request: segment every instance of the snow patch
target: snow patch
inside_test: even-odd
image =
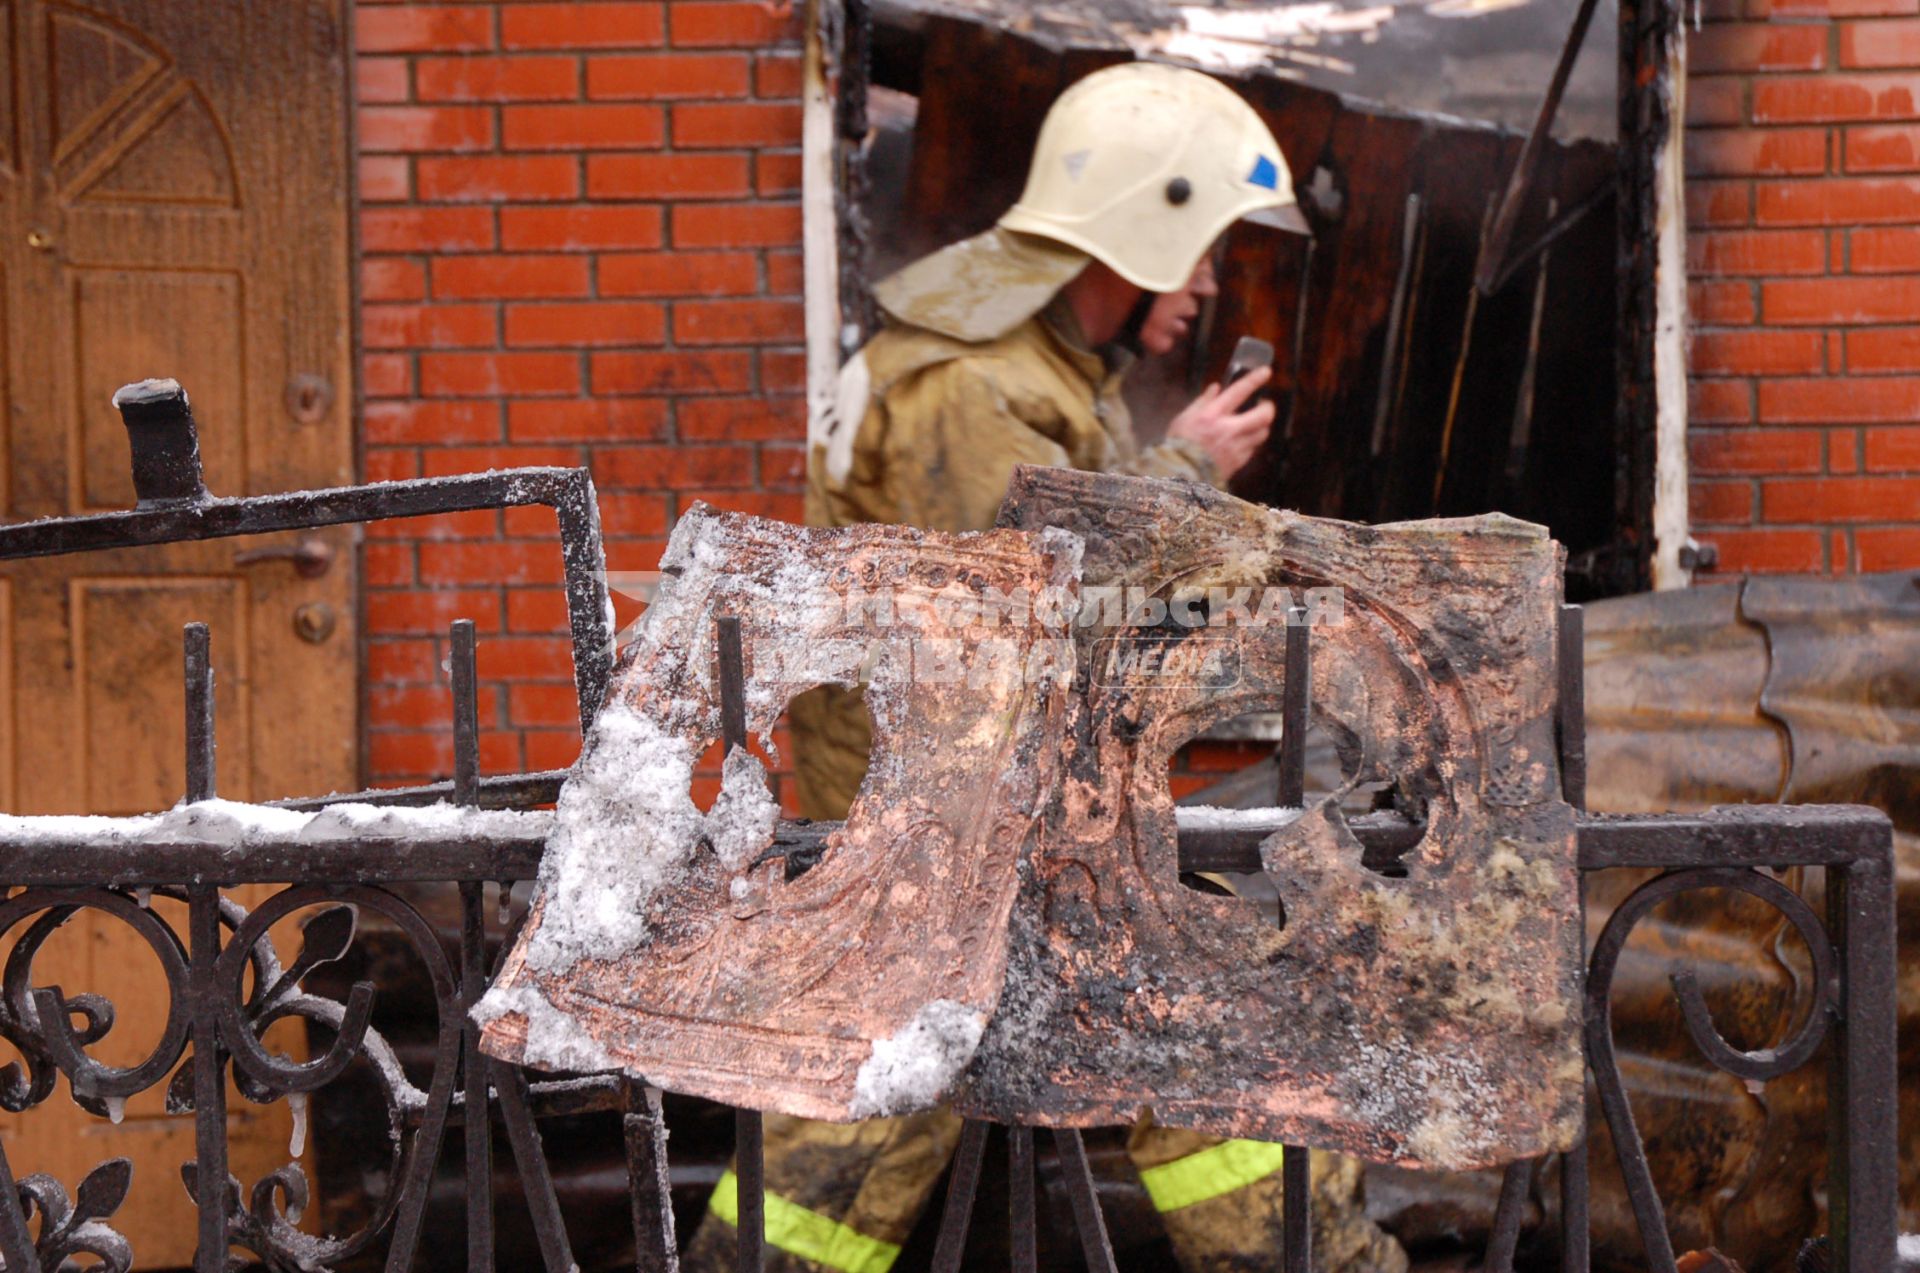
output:
[[[938,1103],[973,1057],[986,1024],[986,1016],[961,1003],[938,998],[923,1006],[912,1021],[891,1037],[874,1041],[869,1058],[859,1068],[849,1114],[855,1119],[902,1114],[931,1107]]]
[[[527,1022],[523,1064],[540,1068],[579,1071],[599,1071],[619,1069],[621,1065],[567,1013],[553,1005],[537,987],[525,984],[512,987],[495,986],[471,1010],[472,1021],[483,1027],[508,1014],[521,1014]]]
[[[706,818],[706,835],[720,861],[730,872],[745,868],[771,841],[781,811],[768,785],[766,771],[758,757],[737,745],[728,752],[723,765],[722,788]]]
[[[1268,828],[1279,830],[1302,817],[1303,810],[1296,807],[1278,807],[1243,809],[1201,805],[1182,805],[1175,808],[1176,824],[1181,830],[1222,830],[1242,828]]]
[[[114,817],[96,815],[0,816],[0,843],[18,846],[86,845],[96,847],[198,844],[242,848],[343,840],[381,838],[431,840],[544,837],[551,821],[550,813],[476,809],[446,804],[411,806],[342,803],[309,812],[219,799],[180,804],[162,814]]]

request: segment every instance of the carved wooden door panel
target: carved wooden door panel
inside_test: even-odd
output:
[[[224,496],[345,483],[353,479],[350,201],[347,98],[350,20],[343,0],[0,0],[0,274],[0,517],[10,520],[128,508],[133,502],[126,437],[109,397],[118,385],[150,376],[177,377],[192,395],[209,489]],[[339,530],[0,564],[0,808],[27,813],[129,813],[167,807],[184,793],[181,625],[196,618],[211,624],[219,689],[219,793],[253,800],[347,788],[357,780],[354,540]],[[131,1100],[116,1127],[68,1105],[63,1092],[25,1117],[0,1116],[15,1170],[52,1172],[71,1190],[92,1163],[117,1154],[134,1159],[134,1189],[117,1220],[145,1268],[190,1263],[194,1228],[178,1167],[192,1158],[191,1118],[165,1116],[158,1089]],[[164,984],[141,940],[109,919],[78,919],[59,932],[35,965],[35,983],[108,994],[117,1022],[92,1053],[120,1065],[147,1055],[167,1011]],[[245,1186],[286,1160],[288,1113],[231,1097],[235,1173]]]

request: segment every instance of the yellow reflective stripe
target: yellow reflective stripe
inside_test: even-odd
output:
[[[765,1194],[765,1239],[770,1245],[797,1258],[814,1262],[842,1273],[888,1273],[900,1253],[900,1246],[867,1236],[846,1225],[794,1203],[770,1191]],[[710,1201],[710,1210],[729,1225],[739,1226],[738,1179],[730,1169],[720,1179]]]
[[[1243,1140],[1229,1140],[1174,1161],[1141,1170],[1140,1178],[1158,1212],[1168,1212],[1184,1208],[1224,1195],[1256,1182],[1281,1169],[1283,1150],[1280,1144]]]

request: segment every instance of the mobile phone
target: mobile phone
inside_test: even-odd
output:
[[[1232,352],[1222,384],[1223,388],[1229,386],[1241,377],[1258,368],[1271,366],[1275,352],[1272,343],[1250,336],[1243,336],[1238,341]]]

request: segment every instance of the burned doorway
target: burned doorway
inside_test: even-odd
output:
[[[1397,7],[1328,4],[1221,8],[1079,0],[1042,6],[1022,0],[857,0],[818,6],[822,77],[817,87],[838,128],[830,169],[837,240],[838,317],[814,327],[844,357],[874,322],[865,287],[921,253],[985,228],[1018,196],[1040,120],[1062,88],[1101,66],[1145,56],[1182,62],[1221,75],[1258,109],[1281,142],[1315,233],[1310,241],[1252,224],[1236,227],[1218,248],[1222,295],[1196,325],[1187,348],[1138,369],[1128,389],[1143,440],[1152,441],[1182,403],[1221,372],[1238,337],[1259,336],[1276,346],[1276,425],[1268,446],[1233,482],[1235,494],[1312,514],[1375,522],[1498,511],[1546,524],[1570,551],[1570,600],[1685,581],[1673,567],[1684,523],[1684,388],[1653,383],[1659,326],[1677,343],[1684,329],[1655,297],[1661,252],[1623,249],[1676,215],[1677,189],[1658,185],[1669,163],[1678,11],[1640,9],[1668,39],[1618,55],[1615,5],[1566,0],[1441,0]],[[1616,144],[1623,117],[1651,146]],[[1655,76],[1624,73],[1657,55]],[[1668,504],[1656,536],[1656,491]]]

